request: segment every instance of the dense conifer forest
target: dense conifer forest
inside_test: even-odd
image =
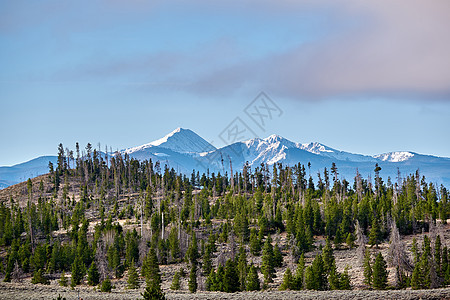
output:
[[[278,164],[250,168],[248,163],[230,177],[229,172],[180,174],[162,162],[140,161],[119,154],[106,154],[88,144],[82,151],[77,143],[75,152],[58,146],[58,161],[56,165],[49,164],[49,173],[1,191],[0,218],[0,274],[5,282],[18,281],[30,276],[34,284],[47,284],[56,279],[64,286],[90,285],[106,292],[111,291],[117,279],[126,280],[128,289],[143,289],[144,299],[164,298],[160,265],[177,265],[177,270],[170,280],[170,290],[180,290],[183,279],[188,282],[187,289],[193,293],[199,290],[228,292],[282,289],[286,290],[391,289],[425,289],[443,287],[450,283],[449,250],[446,245],[443,229],[450,213],[447,188],[426,181],[418,169],[415,174],[398,174],[398,178],[381,178],[379,165],[374,165],[374,178],[364,178],[355,169],[355,176],[351,181],[339,177],[339,166],[334,164],[314,175],[307,161],[293,166]],[[357,267],[363,269],[364,285],[357,285],[349,273],[351,266],[338,270],[334,254],[345,249],[356,249],[358,256]],[[422,234],[423,238],[414,238],[411,249],[404,244],[404,237]],[[381,244],[387,244],[388,250],[384,255],[378,250]],[[284,275],[275,282],[277,271],[282,269]]]

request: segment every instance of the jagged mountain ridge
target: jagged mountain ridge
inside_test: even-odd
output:
[[[395,182],[399,170],[403,176],[414,173],[418,169],[429,181],[450,186],[450,158],[425,155],[412,152],[392,152],[371,156],[340,151],[317,142],[309,143],[296,143],[277,135],[272,135],[264,139],[256,138],[231,144],[218,149],[190,129],[177,128],[162,138],[146,144],[121,150],[121,154],[127,154],[131,157],[139,160],[150,159],[155,162],[159,161],[162,169],[165,165],[178,171],[189,174],[194,170],[202,172],[217,172],[230,174],[230,160],[233,168],[233,172],[242,170],[243,165],[247,162],[252,168],[265,164],[272,165],[279,162],[289,166],[299,163],[306,165],[311,162],[310,174],[315,178],[318,172],[322,172],[325,167],[329,169],[332,163],[336,163],[341,178],[345,178],[351,182],[355,175],[357,169],[363,177],[373,176],[374,165],[378,163],[382,168],[381,175],[386,181],[388,176]],[[56,161],[56,156],[38,158],[27,163],[10,167],[0,167],[0,189],[28,178],[29,174],[35,176],[46,173],[49,160]],[[7,173],[5,168],[9,168]]]

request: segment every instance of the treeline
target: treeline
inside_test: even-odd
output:
[[[255,290],[271,286],[276,269],[286,266],[285,258],[288,254],[298,263],[296,271],[287,269],[282,285],[283,289],[344,289],[351,288],[348,272],[338,273],[334,262],[333,250],[357,247],[368,273],[367,285],[376,288],[385,288],[388,284],[374,284],[376,278],[386,270],[386,258],[364,258],[366,243],[376,248],[382,242],[395,239],[395,259],[409,260],[410,256],[399,236],[429,231],[448,219],[450,211],[447,188],[427,182],[418,171],[414,174],[384,181],[380,175],[381,167],[374,165],[374,179],[364,179],[357,171],[352,183],[339,177],[339,170],[335,164],[317,174],[318,181],[314,182],[310,170],[310,164],[287,166],[281,164],[261,165],[252,169],[248,164],[232,175],[194,172],[189,176],[176,173],[174,169],[149,160],[140,161],[118,153],[111,155],[94,148],[89,143],[82,152],[77,144],[75,153],[59,144],[57,166],[50,164],[48,178],[37,183],[27,180],[27,206],[21,206],[12,196],[9,202],[0,204],[0,243],[9,252],[0,265],[5,281],[20,280],[24,273],[32,273],[34,282],[46,283],[50,277],[60,276],[62,284],[69,284],[65,279],[65,274],[71,272],[71,286],[85,283],[94,285],[127,275],[130,287],[139,287],[139,275],[146,277],[145,261],[151,251],[155,252],[157,264],[177,264],[184,260],[189,264],[189,289],[196,292],[198,278],[202,277],[208,290],[231,292],[239,290]],[[424,245],[414,258],[398,270],[396,286],[400,288],[410,286],[417,288],[442,286],[449,283],[448,250],[444,247],[438,252],[428,251],[424,240]],[[308,267],[305,262],[304,254],[314,250],[316,236],[324,236],[328,242]],[[124,230],[117,220],[128,220],[136,225],[134,230]],[[283,232],[287,233],[287,243],[273,242],[271,237]],[[174,279],[173,287],[177,289],[177,282],[186,273],[179,271]],[[262,265],[256,265],[250,261],[257,256],[262,256]],[[216,244],[226,244],[229,251],[217,250]],[[258,280],[258,272],[263,273],[263,283]],[[432,260],[434,266],[430,271],[426,267]],[[56,234],[56,230],[62,230],[68,234]],[[212,264],[213,258],[217,258],[218,264]]]

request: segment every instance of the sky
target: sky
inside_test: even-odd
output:
[[[263,138],[275,133],[296,142],[320,142],[336,149],[370,155],[393,151],[406,151],[450,157],[450,0],[401,0],[393,1],[324,0],[312,1],[301,0],[181,1],[137,0],[43,1],[0,0],[0,166],[12,165],[43,155],[56,155],[58,143],[73,149],[78,141],[84,147],[88,142],[115,150],[140,145],[160,138],[178,127],[190,128],[218,148],[230,142],[221,134],[238,122],[254,135]],[[264,116],[264,125],[251,111],[257,107]],[[265,111],[261,103],[270,104],[273,109]]]

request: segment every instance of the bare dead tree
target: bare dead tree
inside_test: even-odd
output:
[[[13,271],[11,275],[12,275],[12,279],[16,282],[21,283],[23,278],[23,272],[21,268],[20,268],[18,263],[17,260],[16,260]]]
[[[358,260],[362,266],[364,260],[365,251],[366,249],[367,237],[365,236],[363,231],[359,224],[359,222],[357,219],[355,227],[356,237],[356,244],[358,245],[357,250],[357,254]]]
[[[95,256],[95,260],[100,276],[100,280],[102,281],[109,275],[109,271],[108,264],[106,259],[107,255],[106,245],[105,245],[104,241],[100,240],[97,244],[97,248]]]
[[[387,259],[389,266],[398,268],[398,272],[396,272],[396,281],[399,285],[403,280],[403,278],[399,278],[403,273],[405,271],[409,273],[412,272],[413,267],[409,257],[406,251],[404,244],[401,240],[401,237],[395,221],[391,221],[390,245],[388,250],[388,254]]]

